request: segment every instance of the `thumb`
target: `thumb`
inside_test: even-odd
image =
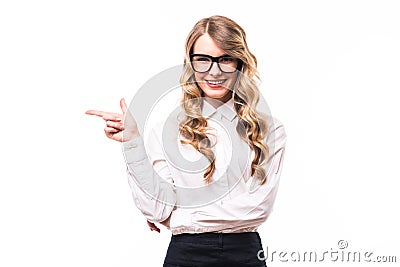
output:
[[[127,112],[128,108],[127,106],[124,98],[121,98],[120,102],[120,106],[123,113],[125,114]]]

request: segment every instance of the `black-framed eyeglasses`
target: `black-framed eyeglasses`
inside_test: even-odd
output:
[[[227,73],[232,73],[240,69],[242,64],[241,60],[228,55],[223,55],[218,57],[214,57],[209,55],[201,54],[190,54],[191,63],[193,70],[200,73],[204,73],[210,71],[214,62],[216,62],[218,67],[222,72]]]

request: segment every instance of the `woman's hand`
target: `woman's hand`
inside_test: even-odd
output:
[[[151,231],[158,231],[156,232],[160,233],[160,229],[153,223],[147,220],[147,223]]]
[[[116,141],[121,142],[129,141],[135,137],[140,135],[139,130],[138,132],[137,124],[135,120],[127,107],[127,106],[123,97],[120,101],[120,105],[122,112],[122,114],[108,112],[96,110],[89,110],[85,112],[85,114],[98,116],[103,118],[106,122],[106,126],[104,129],[106,136],[111,139]]]
[[[159,228],[153,223],[147,220],[147,223],[151,231],[156,231],[160,233],[160,228]],[[164,221],[160,222],[160,224],[164,226],[168,229],[170,229],[170,220],[171,216],[170,216]]]

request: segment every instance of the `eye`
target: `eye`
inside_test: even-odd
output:
[[[220,63],[225,64],[229,64],[235,61],[235,59],[231,57],[224,57],[220,59]]]
[[[207,62],[211,61],[210,60],[209,58],[205,57],[194,57],[194,61]]]

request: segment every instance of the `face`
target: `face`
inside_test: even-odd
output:
[[[237,72],[230,73],[222,72],[218,65],[214,62],[210,70],[203,73],[195,72],[195,76],[197,83],[203,92],[205,97],[215,100],[220,101],[224,103],[228,101],[232,96],[232,91],[229,89],[233,86],[237,76]],[[208,55],[214,57],[219,57],[227,54],[226,52],[217,46],[213,40],[207,33],[198,38],[194,45],[193,50],[193,54],[199,54]],[[228,59],[221,59],[219,64],[229,64]],[[233,71],[234,69],[229,70]]]

